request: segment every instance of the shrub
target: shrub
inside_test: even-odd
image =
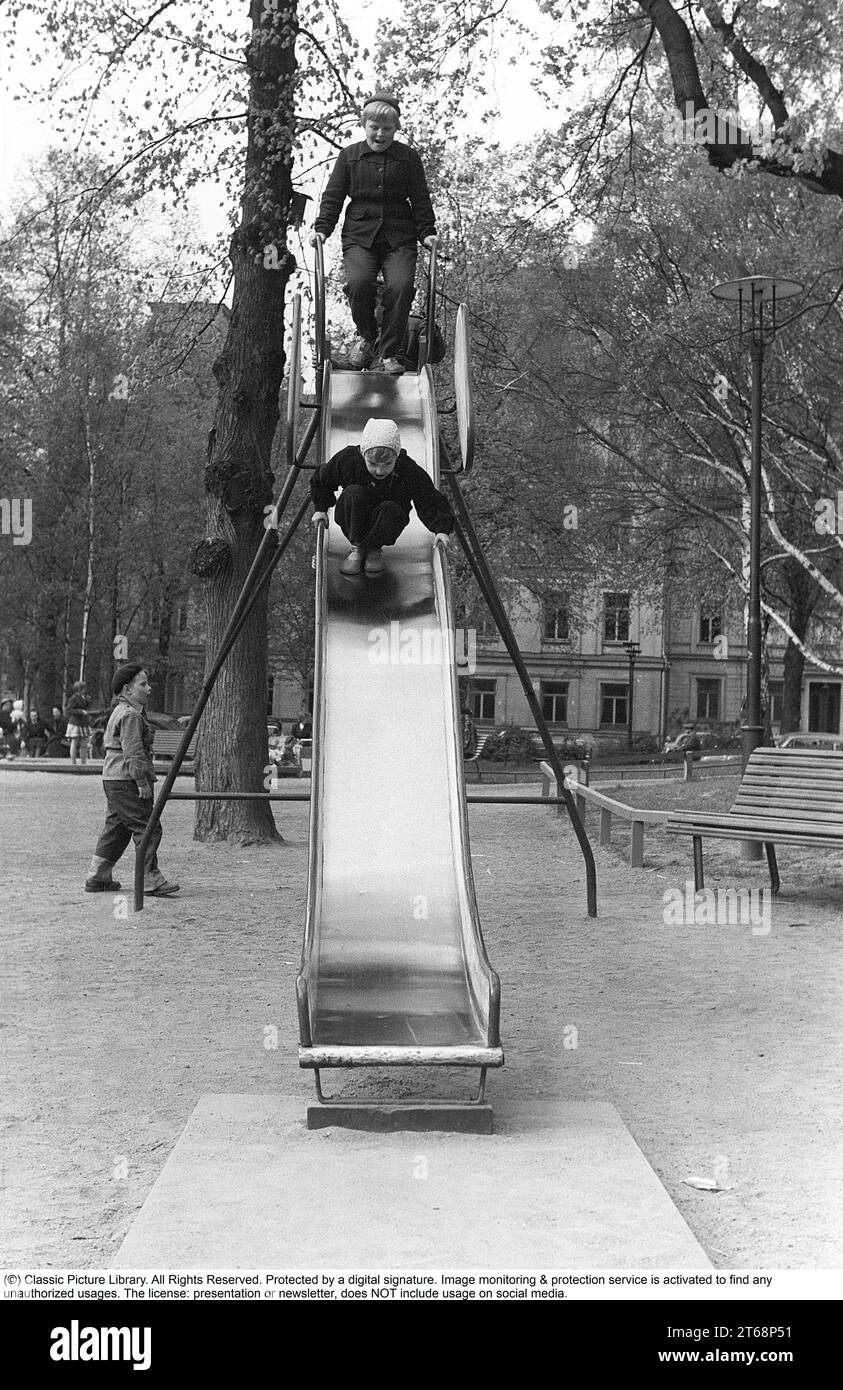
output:
[[[619,754],[627,752],[626,738],[607,738],[596,741],[593,751],[594,760],[596,761],[605,757],[613,757]]]
[[[741,732],[739,723],[723,722],[712,727],[715,746],[726,749],[736,749],[741,747]]]
[[[648,733],[633,733],[633,751],[644,754],[656,753],[661,750],[661,744],[659,738],[655,735]]]
[[[481,755],[484,760],[497,761],[529,761],[537,756],[538,750],[534,736],[520,727],[512,725],[497,727],[487,739]]]
[[[572,736],[567,736],[561,740],[554,740],[557,752],[562,759],[575,759],[584,760],[590,755],[590,747],[585,741]]]

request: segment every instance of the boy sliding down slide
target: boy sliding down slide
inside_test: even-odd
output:
[[[454,526],[454,513],[448,498],[435,487],[425,470],[402,450],[398,426],[393,420],[372,418],[366,423],[359,446],[351,445],[337,453],[314,473],[311,480],[311,494],[315,509],[313,520],[328,522],[327,513],[341,487],[342,493],[335,507],[335,520],[353,547],[340,568],[344,576],[358,576],[362,569],[369,578],[383,573],[382,547],[394,544],[409,523],[411,505],[415,506],[420,521],[445,544]]]

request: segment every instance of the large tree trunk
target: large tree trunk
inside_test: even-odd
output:
[[[279,0],[275,10],[251,0],[252,38],[246,54],[251,74],[247,154],[241,221],[229,248],[234,274],[233,307],[223,351],[213,367],[220,391],[206,464],[208,535],[196,552],[195,569],[205,580],[207,619],[207,670],[215,655],[264,531],[264,509],[272,499],[271,448],[279,413],[278,401],[284,362],[284,301],[286,285],[295,263],[285,247],[291,191],[291,158],[296,0]],[[201,790],[262,791],[267,754],[266,707],[267,673],[267,607],[266,594],[250,615],[218,679],[200,726],[198,785]],[[278,839],[268,802],[209,802],[197,802],[194,834],[197,839],[232,839],[244,843]]]
[[[783,695],[781,729],[782,734],[792,733],[800,729],[801,715],[801,691],[804,666],[804,656],[801,650],[789,639],[786,646],[783,665]]]

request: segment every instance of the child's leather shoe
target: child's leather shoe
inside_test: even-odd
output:
[[[361,546],[354,546],[340,567],[341,574],[348,576],[356,576],[360,574],[364,564],[364,556],[365,552]]]
[[[367,552],[364,566],[365,574],[370,577],[380,575],[384,569],[384,563],[380,547]]]

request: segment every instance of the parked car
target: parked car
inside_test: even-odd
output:
[[[780,736],[777,740],[777,745],[784,748],[790,747],[803,748],[817,748],[832,751],[843,751],[843,735],[802,731]]]

